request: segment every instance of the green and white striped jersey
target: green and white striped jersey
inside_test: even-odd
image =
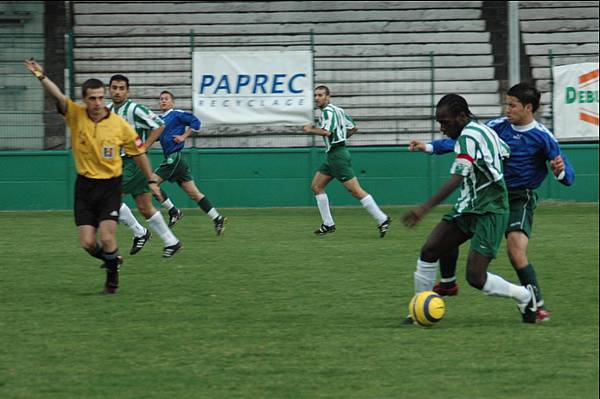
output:
[[[458,198],[454,208],[457,213],[475,213],[480,214],[488,212],[495,213],[505,213],[508,209],[508,197],[503,175],[503,166],[502,159],[510,156],[510,150],[507,144],[501,140],[491,128],[471,120],[463,129],[456,141],[455,148],[456,157],[449,173],[464,176]]]
[[[149,132],[164,125],[164,121],[153,112],[143,105],[136,103],[129,99],[116,109],[113,103],[108,104],[107,107],[112,111],[124,118],[135,130],[142,139],[145,142],[149,133]]]
[[[352,118],[341,108],[332,104],[329,104],[321,109],[321,116],[319,122],[319,127],[326,130],[331,133],[330,136],[323,136],[326,147],[326,152],[329,152],[332,144],[340,143],[345,141],[347,137],[347,130],[356,127],[356,125]]]

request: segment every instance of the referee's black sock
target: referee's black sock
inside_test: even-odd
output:
[[[90,250],[91,249],[86,249],[87,252],[92,256],[96,258],[101,260],[105,260],[103,257],[103,251],[102,247],[99,242],[96,242],[96,245],[94,249]]]
[[[103,251],[102,252],[102,258],[105,262],[105,267],[110,271],[118,271],[119,267],[119,266],[122,262],[122,257],[121,257],[118,249],[114,250],[116,251],[110,253]]]

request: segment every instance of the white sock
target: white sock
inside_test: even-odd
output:
[[[360,200],[362,205],[371,215],[377,222],[379,224],[381,224],[387,220],[387,215],[383,213],[376,203],[372,196],[370,194]]]
[[[208,217],[209,217],[213,220],[214,220],[220,216],[221,216],[217,209],[213,207],[206,213]]]
[[[175,206],[169,198],[167,199],[161,203],[162,207],[169,211],[170,210]]]
[[[417,268],[414,274],[414,284],[415,294],[425,291],[431,291],[435,283],[439,262],[440,261],[432,263],[423,261],[420,259],[418,259],[417,264]]]
[[[523,286],[513,284],[496,275],[487,272],[487,279],[482,290],[486,295],[493,296],[507,297],[515,299],[518,303],[527,303],[531,298],[530,292]]]
[[[137,220],[134,216],[130,208],[124,203],[122,203],[119,212],[119,222],[125,225],[130,228],[133,233],[135,237],[140,237],[145,235],[147,231]]]
[[[324,225],[328,226],[332,226],[335,224],[330,211],[328,197],[326,193],[322,193],[324,194],[319,194],[315,196],[320,214]]]
[[[151,218],[147,219],[147,221],[150,226],[160,237],[166,246],[174,245],[179,241],[168,227],[160,212],[157,211]]]

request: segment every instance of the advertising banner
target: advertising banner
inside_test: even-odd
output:
[[[216,52],[193,51],[193,111],[202,121],[204,125],[302,125],[313,121],[313,84],[312,53],[308,51]]]
[[[598,140],[599,134],[599,103],[598,95],[599,85],[598,81],[599,75],[599,63],[582,63],[553,67],[554,85],[553,92],[554,136],[558,139],[586,139],[590,138]]]

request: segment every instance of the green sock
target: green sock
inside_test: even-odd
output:
[[[538,302],[542,302],[542,297],[540,288],[537,279],[535,271],[532,264],[530,262],[525,268],[516,270],[519,279],[522,285],[525,286],[529,284],[535,285],[538,288],[536,293]]]

